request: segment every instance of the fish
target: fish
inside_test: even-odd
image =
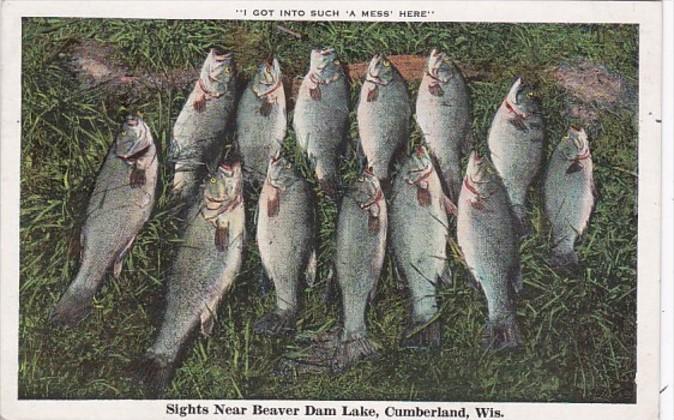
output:
[[[157,150],[149,127],[140,116],[127,116],[96,177],[94,188],[89,200],[85,221],[80,233],[80,265],[78,273],[51,313],[50,318],[52,323],[65,326],[75,326],[88,315],[91,309],[92,299],[102,284],[107,270],[112,267],[113,277],[120,278],[124,256],[128,253],[136,237],[150,217],[155,202],[158,173]]]
[[[518,223],[510,205],[506,190],[496,172],[487,159],[479,156],[476,152],[471,152],[459,199],[457,222],[457,240],[466,264],[487,300],[488,320],[484,331],[483,344],[485,348],[493,350],[512,349],[521,345],[522,340],[516,319],[516,296],[522,288],[522,280],[518,239]]]
[[[462,180],[461,167],[462,152],[468,148],[471,129],[471,108],[470,99],[464,78],[457,66],[451,62],[446,54],[433,49],[427,61],[427,65],[417,94],[415,119],[420,129],[425,143],[440,172],[444,190],[451,200],[456,203],[461,187]]]
[[[451,277],[446,250],[449,232],[448,215],[454,212],[454,206],[443,192],[441,182],[427,150],[424,146],[419,146],[403,164],[393,182],[390,209],[390,245],[398,274],[407,285],[411,293],[411,318],[403,335],[402,346],[407,347],[436,347],[440,345],[441,329],[437,319],[439,315],[436,294],[437,283],[451,284]]]
[[[209,53],[201,69],[200,76],[174,124],[169,154],[169,160],[174,163],[174,174],[172,190],[186,204],[192,203],[198,192],[201,181],[208,171],[207,166],[215,166],[219,160],[224,146],[226,126],[235,108],[236,81],[233,54],[214,47]]]
[[[276,292],[276,304],[274,309],[257,320],[254,326],[255,333],[273,336],[286,335],[294,330],[298,304],[299,279],[303,274],[308,285],[314,285],[316,273],[316,252],[315,247],[316,227],[313,194],[308,182],[296,174],[290,163],[278,153],[269,162],[266,178],[259,199],[256,237],[262,263],[268,278],[273,280]]]
[[[260,65],[252,79],[243,93],[239,102],[236,119],[236,142],[241,155],[244,173],[250,176],[250,178],[261,183],[265,180],[269,160],[276,155],[281,148],[287,130],[286,107],[286,101],[279,62],[275,57]]]
[[[314,168],[320,187],[329,197],[336,198],[339,178],[338,173],[338,164],[344,144],[349,112],[348,107],[348,86],[345,74],[336,55],[334,48],[312,49],[310,60],[310,69],[300,85],[293,116],[293,125],[299,149],[307,155]]]
[[[552,251],[552,266],[559,268],[567,268],[573,270],[579,267],[578,257],[574,249],[575,240],[587,229],[589,220],[595,203],[595,190],[593,176],[593,164],[587,134],[583,128],[571,126],[554,151],[549,161],[544,181],[543,190],[545,213],[552,227],[553,244]]]
[[[357,110],[358,131],[362,150],[367,159],[368,165],[372,167],[375,175],[381,181],[387,181],[389,177],[389,167],[392,157],[405,143],[409,137],[409,122],[411,114],[411,108],[406,83],[397,70],[385,56],[378,54],[371,59],[360,93],[360,98]]]
[[[491,160],[503,181],[513,209],[519,224],[519,230],[522,235],[529,234],[529,229],[526,220],[526,197],[528,188],[540,168],[543,151],[544,139],[544,124],[541,113],[539,101],[531,85],[525,83],[522,78],[518,78],[512,86],[509,92],[497,111],[491,124],[488,136],[488,144]]]
[[[168,286],[165,313],[155,341],[138,362],[141,379],[150,395],[160,395],[170,383],[178,365],[179,355],[184,351],[193,332],[197,330],[204,336],[211,335],[216,319],[218,306],[224,295],[233,285],[242,264],[245,235],[245,218],[241,166],[240,162],[220,163],[215,173],[206,176],[197,201],[188,209],[186,225],[167,280]]]

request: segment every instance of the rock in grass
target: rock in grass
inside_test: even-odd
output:
[[[276,294],[276,302],[275,309],[265,315],[255,323],[255,332],[268,335],[284,335],[294,330],[298,303],[299,277],[304,274],[309,284],[313,284],[316,273],[315,228],[314,201],[312,192],[307,182],[296,174],[288,161],[279,155],[270,160],[267,177],[259,197],[257,227],[257,242],[263,267],[267,275],[274,283]]]
[[[136,236],[150,216],[155,200],[158,166],[156,148],[149,128],[141,118],[129,116],[112,146],[96,178],[94,189],[88,204],[86,218],[80,237],[80,268],[75,278],[52,312],[51,321],[57,324],[74,326],[89,313],[92,298],[100,287],[107,269],[112,266],[114,276],[119,278],[122,268],[122,259],[131,247]]]
[[[286,102],[280,65],[274,57],[270,62],[262,63],[242,95],[238,105],[236,121],[236,141],[242,157],[243,170],[250,179],[261,182],[265,179],[268,165],[271,158],[275,156],[281,148],[287,130],[286,109]]]
[[[486,296],[489,316],[483,342],[486,348],[497,350],[518,347],[521,343],[521,338],[515,317],[516,294],[522,287],[518,241],[517,223],[510,206],[506,191],[494,170],[487,161],[473,152],[470,157],[459,200],[457,223],[457,238],[467,266]]]
[[[390,243],[398,273],[406,282],[410,290],[412,311],[411,319],[404,334],[402,345],[408,347],[419,347],[438,346],[440,342],[440,327],[437,321],[438,309],[436,294],[436,285],[439,279],[447,284],[451,281],[447,259],[446,248],[448,233],[448,210],[454,209],[450,201],[443,193],[441,183],[425,147],[420,146],[405,162],[393,183],[390,210]]]
[[[219,161],[222,152],[226,125],[234,108],[235,96],[235,83],[233,54],[214,48],[209,53],[201,69],[200,76],[179,115],[173,128],[170,156],[175,165],[175,172],[173,182],[173,191],[182,198],[188,204],[198,194],[198,187],[203,177],[208,171],[207,167],[214,165]]]
[[[360,98],[357,112],[358,128],[362,150],[367,159],[368,166],[372,167],[375,176],[381,181],[386,181],[389,177],[389,165],[394,153],[402,147],[409,138],[409,121],[411,113],[410,101],[405,82],[391,63],[385,56],[377,54],[371,59],[360,93]]]
[[[552,265],[558,268],[574,270],[578,267],[578,258],[574,248],[575,241],[584,232],[587,227],[595,200],[593,174],[593,165],[587,136],[583,128],[571,126],[567,134],[560,142],[553,153],[549,162],[544,181],[544,197],[545,213],[552,227],[553,244],[552,251]]]
[[[433,50],[430,54],[417,96],[416,107],[416,120],[423,134],[423,139],[440,170],[445,189],[452,201],[456,203],[461,187],[461,167],[460,163],[462,152],[466,147],[471,128],[470,102],[464,78],[458,68],[449,59],[446,54]]]
[[[242,178],[240,162],[230,164],[221,164],[215,173],[208,176],[204,183],[202,196],[189,210],[184,233],[168,278],[167,304],[162,324],[157,337],[139,364],[142,377],[151,395],[159,395],[170,382],[178,363],[178,357],[193,331],[198,327],[203,335],[210,335],[214,325],[218,305],[224,294],[232,285],[240,270],[245,233],[245,215],[242,192]]]
[[[524,83],[523,78],[518,78],[513,85],[495,115],[490,128],[488,138],[488,144],[492,162],[503,181],[515,214],[519,222],[521,233],[528,232],[526,221],[526,196],[529,185],[538,172],[541,163],[544,136],[543,123],[539,102],[534,93],[532,87]]]
[[[297,138],[297,144],[302,151],[307,154],[309,159],[314,166],[317,178],[323,191],[331,197],[336,197],[338,180],[337,164],[344,144],[344,138],[348,120],[348,87],[346,78],[333,48],[312,49],[309,73],[304,78],[300,86],[294,111],[293,124]]]

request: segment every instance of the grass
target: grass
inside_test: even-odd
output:
[[[564,115],[565,96],[543,70],[561,62],[584,59],[601,64],[635,84],[637,77],[637,27],[620,25],[303,23],[283,22],[289,28],[307,35],[302,41],[277,32],[269,22],[54,19],[26,19],[23,28],[20,326],[19,394],[21,398],[143,398],[143,391],[127,366],[150,345],[161,317],[164,288],[163,279],[180,233],[167,190],[172,175],[166,165],[161,165],[159,196],[154,212],[126,259],[121,280],[108,279],[95,301],[95,312],[75,330],[53,329],[47,322],[48,313],[76,273],[77,259],[72,250],[96,173],[122,117],[132,108],[141,111],[152,130],[165,164],[172,125],[189,91],[153,90],[133,105],[113,100],[103,88],[84,89],[68,71],[60,55],[73,41],[92,39],[113,45],[116,59],[137,71],[158,72],[200,65],[207,47],[217,43],[235,51],[241,71],[247,74],[273,50],[287,75],[305,74],[310,48],[316,44],[333,45],[344,63],[366,61],[376,52],[426,55],[433,46],[445,50],[457,61],[488,70],[492,77],[469,84],[473,108],[473,135],[483,150],[490,121],[515,74],[526,74],[540,82],[546,121],[547,157],[572,121]],[[636,178],[623,171],[637,172],[635,118],[631,112],[600,110],[598,127],[591,140],[599,198],[588,230],[578,248],[586,269],[577,276],[562,276],[548,266],[550,239],[539,196],[540,180],[532,185],[530,217],[536,233],[521,244],[525,290],[516,308],[525,343],[521,351],[509,354],[483,352],[479,344],[487,307],[482,294],[467,286],[468,272],[463,268],[454,239],[449,245],[455,284],[441,290],[443,345],[437,352],[414,352],[399,348],[398,341],[407,316],[407,297],[396,289],[389,256],[385,261],[378,298],[368,313],[370,333],[383,346],[382,359],[362,363],[341,376],[316,375],[282,378],[273,374],[276,361],[295,344],[293,340],[273,340],[252,334],[252,323],[272,305],[272,296],[260,297],[258,282],[259,260],[251,233],[245,263],[236,284],[220,306],[214,335],[196,339],[166,396],[170,398],[264,398],[489,401],[635,402],[636,359]],[[337,321],[341,309],[321,304],[321,284],[303,292],[300,335],[329,326]],[[333,238],[336,208],[323,200],[319,201],[321,279],[334,252]],[[352,179],[357,166],[351,154],[342,167],[343,179]],[[248,199],[249,232],[254,232],[253,219],[256,196]],[[354,111],[351,115],[350,140],[358,139]],[[352,84],[351,104],[354,109],[360,83]],[[289,126],[287,149],[293,154],[294,134]],[[418,82],[409,86],[414,99]],[[416,127],[411,142],[420,141]]]

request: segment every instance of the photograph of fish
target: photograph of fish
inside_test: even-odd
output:
[[[19,391],[20,399],[251,399],[635,403],[636,338],[639,27],[621,24],[409,23],[377,22],[25,18],[22,29],[22,98],[20,260]]]

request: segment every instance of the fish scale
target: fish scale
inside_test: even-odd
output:
[[[58,324],[74,325],[87,315],[91,305],[91,300],[102,283],[107,269],[112,266],[115,277],[120,275],[123,255],[127,253],[136,236],[149,218],[155,201],[158,164],[156,149],[149,128],[140,117],[128,117],[115,141],[111,147],[96,177],[94,188],[89,201],[86,218],[81,231],[80,246],[81,250],[79,270],[75,278],[52,312],[51,321]]]

